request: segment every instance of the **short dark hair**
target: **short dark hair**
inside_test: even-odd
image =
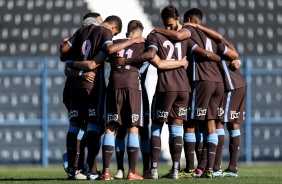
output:
[[[105,21],[103,22],[107,22],[111,24],[116,24],[117,26],[118,31],[121,32],[122,28],[122,19],[121,21],[120,17],[113,15],[109,16],[105,19]]]
[[[87,18],[91,17],[96,18],[102,15],[98,14],[100,13],[92,12],[88,12],[90,13],[86,13],[83,18],[84,21],[86,18]]]
[[[169,5],[165,7],[161,12],[161,16],[162,20],[166,20],[170,18],[172,18],[176,20],[179,16],[179,14],[175,6],[171,5]]]
[[[127,32],[127,33],[132,32],[133,32],[138,29],[141,29],[143,31],[144,28],[142,23],[138,20],[132,20],[128,23]]]
[[[200,20],[202,20],[203,16],[203,12],[200,10],[196,8],[193,8],[189,10],[184,14],[183,22],[186,23],[188,21],[188,17],[190,19],[195,16]]]

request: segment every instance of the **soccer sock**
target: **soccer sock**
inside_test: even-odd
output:
[[[218,137],[216,133],[212,133],[207,136],[207,160],[208,160],[207,164],[207,168],[209,169],[213,169],[214,162],[215,160],[216,150],[218,142]]]
[[[68,167],[69,173],[74,174],[75,170],[74,169],[74,164],[76,153],[76,149],[77,137],[79,130],[79,128],[74,126],[69,125],[67,136],[66,144],[67,148],[68,162]]]
[[[195,133],[185,133],[184,136],[184,149],[186,161],[186,170],[189,170],[194,169],[194,157],[196,141]]]
[[[195,147],[196,155],[198,163],[200,163],[201,159],[202,159],[203,145],[203,133],[202,133],[198,131],[195,133],[196,139],[196,143]]]
[[[102,148],[102,150],[103,154],[102,155],[103,159],[102,157],[103,163],[103,171],[106,172],[104,171],[109,171],[110,164],[111,160],[115,147],[114,148],[115,144],[115,139],[114,135],[106,134],[104,134],[104,138]]]
[[[141,140],[140,143],[140,147],[142,156],[143,164],[143,172],[144,172],[149,169],[150,165],[149,167],[150,163],[150,141],[148,140]]]
[[[86,140],[84,139],[82,139],[80,143],[80,153],[79,157],[78,166],[79,170],[85,171],[83,170],[85,170],[84,166],[85,154]]]
[[[182,139],[183,131],[183,127],[181,126],[171,125],[171,132],[173,140],[173,148],[174,152],[173,157],[173,168],[175,169],[179,169],[180,164],[180,160],[183,144],[183,137]]]
[[[100,147],[99,127],[99,125],[97,124],[89,124],[87,127],[87,147],[88,151],[87,160],[87,164],[88,164],[92,174],[97,172],[96,160],[96,156],[98,155]]]
[[[162,129],[162,125],[159,125],[152,123],[151,128],[151,168],[157,168],[159,155],[161,148],[161,141],[160,137]]]
[[[240,130],[232,130],[229,132],[230,140],[229,148],[230,158],[230,162],[228,168],[229,170],[234,171],[237,169],[238,160],[240,145]]]
[[[218,142],[216,151],[216,155],[213,168],[214,171],[217,171],[221,169],[222,153],[224,146],[224,138],[225,134],[224,129],[218,129],[216,130],[218,137]]]
[[[133,173],[135,173],[137,158],[138,160],[139,143],[139,139],[138,134],[130,134],[128,135],[127,146],[127,150],[129,166],[129,170]]]
[[[117,166],[118,170],[124,170],[123,162],[124,160],[125,143],[125,142],[124,138],[123,140],[121,139],[116,139],[115,142],[115,148],[116,154]]]

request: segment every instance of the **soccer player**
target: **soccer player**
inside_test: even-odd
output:
[[[139,71],[140,73],[140,80],[142,92],[142,105],[141,105],[143,109],[142,111],[143,115],[143,127],[139,127],[140,144],[140,148],[142,156],[143,166],[143,172],[142,177],[150,172],[149,168],[150,160],[150,150],[149,129],[149,102],[147,92],[145,85],[145,80],[149,64],[148,62],[145,62]],[[116,179],[120,179],[124,178],[124,168],[123,163],[124,159],[125,141],[126,132],[126,128],[118,128],[116,135],[115,144],[116,158],[118,171],[114,178]]]
[[[64,88],[63,93],[63,101],[69,113],[70,109],[70,92],[71,82],[73,77],[81,77],[85,80],[89,82],[93,82],[94,80],[95,75],[93,71],[86,72],[84,73],[80,76],[79,75],[80,70],[75,69],[66,67],[65,72],[65,74],[67,77]],[[80,150],[76,152],[80,154],[75,156],[79,157],[79,159],[77,158],[78,162],[78,166],[77,163],[74,165],[77,165],[77,170],[82,171],[75,174],[75,179],[86,179],[86,176],[88,172],[88,167],[85,167],[84,160],[84,149],[86,146],[86,139],[85,141],[86,135],[82,132],[84,132],[82,128],[77,139],[77,146]],[[103,20],[100,14],[95,12],[92,12],[85,14],[83,18],[82,27],[87,26],[93,24],[101,24]],[[72,50],[69,50],[69,51],[63,54],[63,52],[60,56],[61,61],[66,62],[73,62]],[[64,164],[64,168],[67,173],[68,171],[68,157],[66,152],[63,156]],[[70,38],[65,38],[62,42],[60,46],[61,47],[65,44],[67,44],[67,40]],[[84,138],[81,138],[81,134],[82,136]]]
[[[89,176],[90,180],[92,178],[92,174],[96,176],[97,172],[96,168],[91,167],[94,163],[96,157],[99,151],[100,146],[99,141],[100,126],[102,122],[104,91],[105,91],[105,86],[103,74],[104,70],[103,63],[106,58],[106,55],[117,51],[131,44],[135,41],[140,41],[140,38],[134,40],[126,41],[122,43],[114,44],[112,42],[112,37],[120,32],[122,27],[122,23],[119,17],[115,16],[110,16],[99,26],[93,24],[79,29],[75,34],[76,36],[69,39],[68,44],[61,48],[62,52],[68,51],[72,45],[75,61],[92,60],[94,57],[94,61],[89,63],[79,62],[70,63],[71,67],[83,69],[79,72],[83,75],[84,71],[89,71],[93,70],[95,74],[95,78],[94,83],[90,83],[79,78],[74,78],[72,82],[71,95],[71,100],[70,123],[73,129],[72,134],[68,133],[67,146],[69,151],[68,156],[71,161],[70,166],[70,175],[74,175],[73,160],[74,162],[75,148],[76,144],[73,139],[78,135],[79,128],[84,122],[88,123],[87,128],[87,135],[88,157],[87,162],[91,168],[91,172]],[[99,60],[100,64],[95,64],[95,67],[102,65],[96,69],[88,67]]]
[[[225,109],[224,120],[221,122],[217,122],[217,132],[219,140],[219,145],[217,149],[215,162],[213,170],[214,170],[213,177],[237,177],[239,176],[237,168],[239,150],[240,140],[240,131],[239,127],[240,123],[244,121],[245,109],[246,98],[246,94],[247,88],[245,80],[243,76],[238,69],[241,63],[239,60],[230,61],[230,56],[233,51],[233,59],[238,59],[238,55],[235,49],[223,36],[216,32],[212,32],[204,26],[196,24],[195,25],[191,24],[192,26],[196,26],[207,34],[214,38],[218,42],[222,42],[226,45],[226,49],[223,54],[224,54],[224,59],[222,62],[224,67],[225,73],[225,86],[227,93],[225,93],[225,100],[224,111]],[[222,172],[221,165],[222,155],[222,151],[224,143],[224,124],[227,123],[227,128],[229,132],[230,141],[229,146],[230,159],[228,168]],[[197,10],[198,12],[201,10]]]
[[[216,127],[215,120],[222,118],[222,106],[224,90],[223,81],[218,63],[206,58],[197,58],[194,53],[188,57],[188,60],[194,61],[189,65],[190,71],[188,68],[188,75],[193,87],[193,91],[191,101],[189,105],[190,113],[188,122],[184,124],[185,128],[184,141],[186,161],[188,160],[185,171],[193,175],[194,167],[194,152],[196,139],[195,134],[196,121],[203,121],[207,135],[208,158],[208,162],[205,176],[209,178],[212,177],[212,170],[215,157],[216,146],[218,142],[215,127]],[[171,30],[155,29],[155,31],[168,36],[173,39],[180,40],[190,38],[195,41],[198,46],[212,52],[217,53],[217,44],[209,38],[201,31],[190,26],[183,26],[181,30],[176,32]]]

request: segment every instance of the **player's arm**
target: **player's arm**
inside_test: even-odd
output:
[[[93,59],[93,60],[76,61],[73,63],[73,67],[76,68],[83,70],[92,70],[96,68],[105,61],[107,57],[108,56],[104,54],[104,53],[100,51],[99,54],[96,55]]]
[[[189,23],[185,23],[184,25],[189,25],[197,28],[204,32],[205,34],[216,42],[218,43],[222,42],[223,38],[223,36],[219,33],[214,30],[208,28],[204,26],[197,24],[191,23],[187,22]]]
[[[239,69],[241,65],[241,61],[239,60],[238,59],[238,54],[235,49],[230,48],[222,42],[223,43],[218,44],[218,51],[223,57],[228,59],[231,60],[232,60],[231,65],[232,66],[236,69]]]
[[[158,55],[154,55],[156,56],[151,60],[150,59],[150,64],[151,64],[157,68],[159,69],[166,70],[178,68],[182,68],[182,67],[186,69],[188,66],[188,61],[186,60],[186,56],[180,60],[161,60]]]
[[[153,59],[155,57],[156,53],[156,49],[152,47],[149,47],[146,52],[142,53],[142,54],[132,58],[117,57],[116,61],[116,65],[122,66],[125,65],[133,63],[149,61]]]
[[[70,77],[81,77],[85,80],[89,82],[93,82],[95,78],[95,73],[92,71],[88,71],[86,72],[82,70],[72,68],[73,63],[74,61],[69,60],[67,61],[66,62],[65,69],[64,74],[65,72],[65,76]]]
[[[72,37],[66,38],[64,38],[60,45],[59,50],[61,54],[68,52],[72,46],[73,40],[74,39],[73,36]]]
[[[145,42],[145,38],[141,37],[137,37],[135,38],[134,38],[127,40],[123,42],[113,44],[113,42],[112,41],[108,41],[105,45],[104,47],[108,54],[112,54],[118,52],[123,49],[135,43],[143,43]]]
[[[179,41],[187,39],[191,37],[191,32],[185,29],[182,29],[178,31],[170,30],[168,30],[160,28],[155,28],[153,31],[161,34],[165,36],[170,39]]]
[[[192,48],[190,52],[190,53],[203,58],[206,60],[212,61],[219,62],[221,61],[221,57],[217,55],[212,52],[208,51],[204,49],[203,49],[196,44],[192,47]]]

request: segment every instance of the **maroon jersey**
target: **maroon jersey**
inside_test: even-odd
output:
[[[244,87],[248,86],[247,85],[243,75],[239,72],[241,71],[231,66],[231,61],[224,59],[222,59],[222,65],[224,72],[224,84],[227,91],[228,91]],[[227,51],[228,47],[223,43],[220,43],[218,47],[219,48],[219,53],[223,55],[224,56]]]
[[[194,81],[208,81],[219,82],[223,82],[222,76],[222,72],[219,67],[219,65],[217,62],[204,60],[201,58],[196,58],[196,56],[192,54],[192,55],[187,54],[187,58],[188,56],[188,61],[192,61],[192,64],[189,64],[188,71],[187,69],[189,78],[190,79]],[[183,26],[182,30],[183,29],[190,31],[191,35],[191,39],[199,46],[204,49],[208,51],[215,52],[213,53],[217,54],[217,45],[213,40],[209,38],[200,30],[191,26]]]
[[[129,65],[121,66],[111,66],[111,70],[109,80],[108,89],[133,88],[131,89],[141,90],[140,82],[139,77],[139,70],[142,66],[144,62],[136,62],[138,63],[133,63]],[[145,45],[144,43],[140,43],[138,44],[134,44],[123,49],[117,53],[119,56],[127,58],[135,57],[143,53],[145,49]],[[115,40],[114,43],[124,42],[124,41],[128,39],[118,39],[120,40]],[[113,58],[114,57],[109,57],[108,61],[111,63]]]
[[[188,44],[188,39],[179,42],[177,41],[170,40],[164,36],[158,33],[150,33],[147,38],[147,47],[152,47],[156,48],[157,52],[157,55],[163,60],[180,60],[186,55]],[[186,70],[183,68],[179,68],[175,69],[167,70],[162,70],[158,69],[158,79],[156,89],[157,92],[180,91],[186,91],[190,92],[191,90],[186,73]]]
[[[92,60],[99,52],[104,51],[103,53],[106,54],[105,49],[103,49],[106,43],[111,42],[112,42],[112,32],[108,29],[103,26],[97,26],[93,24],[89,26],[87,26],[80,31],[75,37],[73,43],[73,51],[75,56],[75,60],[78,61],[88,60]],[[104,77],[104,64],[102,63],[99,67],[94,70],[96,74],[94,83],[90,83],[79,77],[73,79],[72,87],[83,88],[92,89],[94,85],[99,85],[103,83]]]

